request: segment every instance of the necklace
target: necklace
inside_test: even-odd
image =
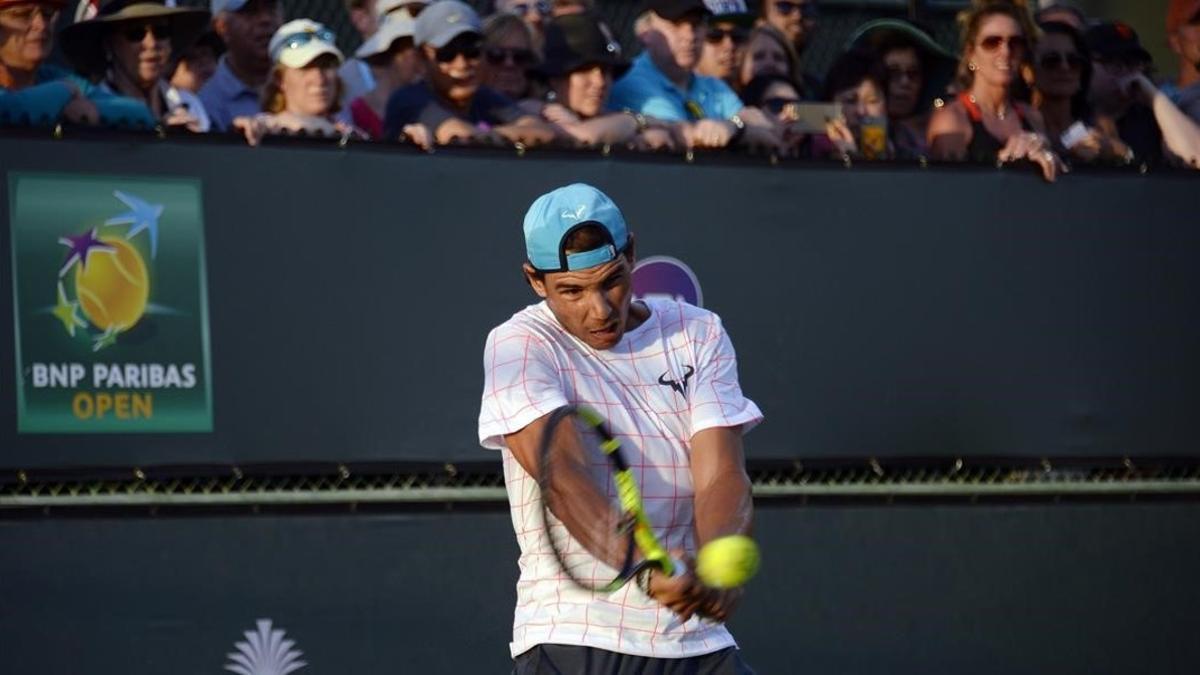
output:
[[[1007,114],[1007,107],[1003,108],[998,107],[995,111],[994,114],[997,119],[1001,121],[1005,121]],[[968,97],[971,102],[982,109],[976,98],[973,94],[968,94]]]

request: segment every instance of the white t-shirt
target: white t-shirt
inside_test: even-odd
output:
[[[610,350],[596,351],[564,330],[544,302],[526,308],[489,333],[484,354],[485,382],[479,422],[479,440],[484,447],[501,450],[512,519],[520,550],[512,656],[544,643],[582,645],[638,656],[676,658],[702,655],[736,645],[724,625],[692,618],[684,624],[669,610],[647,597],[632,583],[608,595],[581,590],[564,579],[543,532],[542,505],[537,483],[528,475],[505,445],[504,436],[518,431],[535,420],[568,403],[589,405],[605,417],[635,470],[649,520],[667,549],[681,548],[694,555],[693,488],[690,470],[690,438],[703,428],[740,426],[746,432],[763,419],[759,408],[740,391],[734,349],[716,314],[672,299],[648,299],[651,316]]]

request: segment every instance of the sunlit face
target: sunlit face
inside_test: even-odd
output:
[[[1058,98],[1070,98],[1079,91],[1081,84],[1081,72],[1084,56],[1076,50],[1074,42],[1069,36],[1059,33],[1046,33],[1039,42],[1036,50],[1034,62],[1037,88],[1046,95]]]
[[[1195,69],[1200,70],[1200,12],[1189,22],[1179,27],[1174,34],[1167,36],[1171,48],[1185,63],[1189,64]]]
[[[709,25],[705,33],[701,54],[696,70],[700,74],[725,80],[729,79],[734,73],[739,52],[746,40],[746,29],[729,22],[714,22]]]
[[[873,80],[867,79],[855,86],[844,89],[836,93],[834,97],[834,102],[842,104],[847,123],[852,126],[858,126],[864,118],[880,118],[885,116],[887,112],[886,100],[883,92]]]
[[[481,36],[475,33],[465,33],[456,37],[444,46],[436,49],[430,45],[420,46],[426,65],[425,71],[429,84],[438,95],[452,102],[465,104],[473,97],[480,84]]]
[[[482,78],[484,84],[515,100],[524,97],[529,87],[527,69],[533,65],[535,58],[534,48],[527,33],[523,30],[510,30],[485,42],[483,47]]]
[[[604,111],[613,80],[611,69],[601,65],[590,65],[572,71],[567,77],[555,80],[554,86],[558,99],[578,115],[585,118],[595,117]]]
[[[601,350],[611,349],[619,343],[627,328],[632,297],[632,271],[633,255],[621,255],[605,264],[581,270],[544,274],[540,279],[529,273],[533,270],[526,265],[526,274],[535,293],[546,300],[547,305],[564,329],[594,349]]]
[[[968,57],[976,65],[975,78],[988,85],[1008,87],[1018,75],[1020,66],[1025,56],[1024,36],[1021,27],[1016,20],[1005,14],[992,14],[982,19],[979,29],[974,41],[968,48]]]
[[[924,82],[920,59],[915,48],[903,47],[890,50],[884,55],[884,62],[888,75],[887,103],[889,116],[896,119],[905,119],[915,114]]]
[[[29,3],[0,9],[0,63],[14,69],[28,71],[33,70],[50,56],[53,48],[53,29],[58,17],[58,6],[47,3]]]
[[[677,68],[689,71],[695,68],[699,60],[700,52],[704,37],[705,25],[702,14],[694,13],[686,16],[677,21],[670,21],[655,14],[651,15],[649,31],[642,37],[656,62],[674,63]]]
[[[285,110],[293,114],[312,116],[327,116],[333,108],[337,98],[338,60],[331,55],[327,54],[319,57],[303,68],[282,68],[280,87],[286,101]]]
[[[790,66],[787,54],[782,46],[773,39],[762,33],[757,33],[746,46],[746,50],[739,79],[744,86],[757,76],[771,74],[790,76]]]
[[[106,42],[115,69],[143,89],[148,88],[164,76],[171,49],[169,26],[166,21],[126,21],[113,25],[107,35]]]

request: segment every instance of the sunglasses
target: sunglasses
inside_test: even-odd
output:
[[[1049,52],[1042,55],[1039,60],[1039,63],[1042,68],[1047,70],[1060,68],[1065,64],[1069,69],[1074,71],[1081,69],[1084,63],[1083,57],[1076,53]]]
[[[980,48],[988,52],[996,52],[1003,44],[1007,44],[1009,51],[1014,53],[1023,50],[1025,46],[1025,41],[1023,36],[1011,36],[989,35],[981,39],[979,43]]]
[[[33,4],[0,10],[0,17],[6,17],[16,25],[27,28],[32,25],[35,16],[40,16],[46,26],[51,26],[56,23],[59,15],[59,10],[48,5]]]
[[[125,40],[131,43],[139,43],[144,40],[147,33],[152,34],[155,40],[164,40],[170,37],[170,28],[168,24],[164,23],[146,23],[131,25],[126,27],[119,32]]]
[[[326,28],[315,31],[307,31],[290,35],[284,38],[280,45],[277,47],[273,56],[278,60],[278,55],[283,51],[289,49],[295,49],[316,40],[330,44],[336,44],[336,37],[333,32]]]
[[[889,80],[897,80],[906,79],[910,81],[919,81],[923,75],[919,68],[910,68],[890,67],[887,69]]]
[[[775,115],[779,115],[788,107],[799,103],[800,99],[796,98],[776,97],[763,99],[761,107]]]
[[[526,15],[535,12],[542,16],[548,16],[551,12],[551,8],[549,2],[544,1],[521,3],[517,3],[510,6],[508,12],[517,15]]]
[[[518,67],[527,67],[531,65],[535,62],[535,55],[531,50],[520,48],[489,48],[484,51],[484,55],[489,64],[498,66],[508,63]]]
[[[817,18],[819,15],[818,5],[814,2],[797,2],[790,0],[776,0],[774,4],[775,11],[782,16],[789,16],[797,11],[804,18]]]
[[[710,43],[714,44],[719,44],[728,39],[732,40],[734,44],[741,44],[745,42],[748,36],[748,31],[743,28],[737,27],[726,29],[711,27],[707,29],[706,40]]]
[[[479,59],[481,55],[482,51],[481,47],[478,41],[468,42],[462,42],[452,41],[452,42],[435,50],[435,58],[438,63],[449,63],[455,61],[460,55],[471,61]]]

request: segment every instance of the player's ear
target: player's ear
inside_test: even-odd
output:
[[[544,273],[538,271],[527,262],[522,265],[522,270],[526,281],[538,296],[544,299],[547,296]]]

